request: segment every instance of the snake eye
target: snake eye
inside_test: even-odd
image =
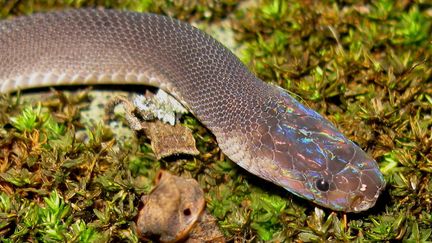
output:
[[[320,190],[321,191],[325,192],[329,190],[330,186],[328,182],[323,179],[318,179],[316,182],[316,188]]]

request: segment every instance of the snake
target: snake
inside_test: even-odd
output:
[[[169,93],[176,99],[207,128],[212,132],[222,152],[234,162],[247,171],[321,207],[344,212],[361,212],[373,207],[385,187],[385,180],[376,161],[335,127],[331,122],[315,111],[298,101],[282,88],[274,84],[264,82],[255,75],[227,48],[209,35],[187,23],[163,15],[104,9],[75,9],[63,11],[56,11],[17,17],[0,21],[0,93],[12,93],[19,90],[50,86],[110,84],[115,88],[124,85],[138,85],[155,86]]]

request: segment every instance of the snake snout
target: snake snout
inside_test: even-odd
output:
[[[365,153],[357,153],[354,160],[352,162],[352,167],[358,171],[358,184],[356,189],[354,192],[355,196],[351,202],[350,207],[352,212],[358,212],[366,210],[374,206],[379,196],[384,189],[386,184],[383,176],[375,160]]]
[[[385,181],[381,173],[377,170],[366,170],[361,172],[360,181],[359,187],[357,191],[356,197],[352,201],[350,207],[352,212],[358,212],[366,210],[374,206],[379,196],[385,187]]]

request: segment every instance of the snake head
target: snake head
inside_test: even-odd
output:
[[[385,186],[385,181],[376,162],[358,146],[348,139],[334,127],[331,123],[316,112],[306,107],[284,92],[276,99],[270,99],[268,103],[262,107],[259,124],[250,134],[255,142],[254,147],[255,166],[251,170],[256,174],[279,185],[298,196],[311,200],[317,204],[337,211],[354,212],[364,211],[375,205],[378,197]]]

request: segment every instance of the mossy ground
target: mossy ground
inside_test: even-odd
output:
[[[403,240],[409,242],[432,241],[432,42],[432,5],[422,1],[396,1],[382,0],[371,3],[364,1],[300,1],[262,0],[255,4],[251,1],[243,3],[228,0],[216,1],[170,1],[162,2],[144,1],[65,1],[16,1],[0,0],[0,16],[4,18],[10,15],[25,14],[54,8],[98,6],[164,13],[185,20],[216,24],[224,18],[231,22],[237,43],[241,43],[240,58],[263,80],[277,84],[289,90],[305,103],[330,119],[349,137],[377,159],[389,185],[374,209],[358,214],[336,213],[319,208],[249,174],[227,159],[219,150],[213,136],[191,116],[185,116],[181,122],[193,130],[200,152],[200,156],[156,161],[145,137],[124,141],[118,140],[109,127],[102,122],[84,128],[80,120],[80,110],[85,109],[89,97],[85,91],[74,95],[55,93],[40,104],[24,102],[19,96],[2,97],[0,103],[0,238],[5,242],[40,241],[138,241],[133,226],[140,194],[151,190],[153,178],[157,169],[164,168],[174,173],[196,178],[207,193],[207,208],[218,220],[228,239],[253,241],[272,240],[278,242],[293,240],[301,242],[334,240],[339,241],[370,241]]]

